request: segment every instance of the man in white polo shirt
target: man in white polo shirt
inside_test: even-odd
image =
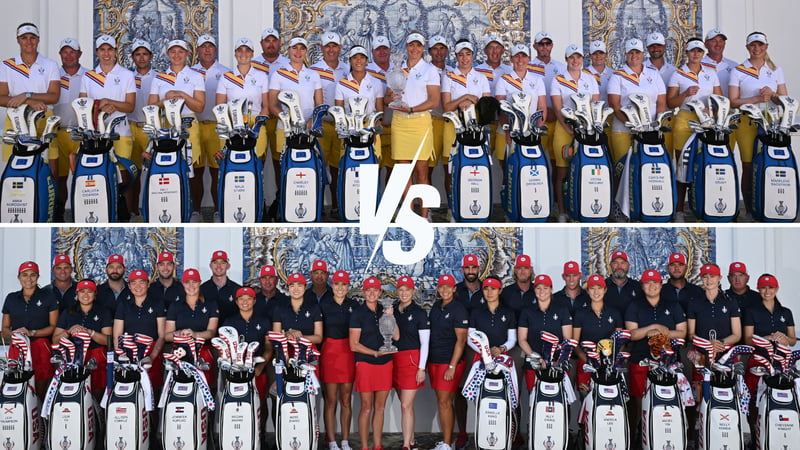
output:
[[[707,51],[700,64],[716,70],[723,93],[727,98],[728,94],[728,86],[731,72],[738,64],[730,58],[724,57],[724,52],[726,45],[727,37],[720,29],[712,29],[705,35],[705,46]],[[736,139],[731,139],[732,143]]]

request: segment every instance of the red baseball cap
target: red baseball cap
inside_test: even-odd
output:
[[[747,275],[747,268],[745,264],[741,262],[734,262],[730,264],[729,269],[729,275],[733,273],[737,273],[738,272]]]
[[[627,262],[629,261],[628,259],[628,255],[623,251],[616,251],[612,253],[610,261],[613,261],[614,259],[621,258]]]
[[[438,277],[437,286],[441,286],[444,285],[455,287],[456,283],[454,278],[453,276],[448,274],[445,274]]]
[[[227,252],[220,250],[218,250],[214,252],[213,253],[211,257],[211,262],[212,262],[218,259],[221,259],[227,262],[229,261]]]
[[[402,286],[403,286],[407,287],[411,289],[415,289],[415,286],[414,281],[411,277],[405,276],[402,277],[398,279],[396,287],[398,288]]]
[[[339,270],[334,273],[332,277],[332,281],[335,285],[335,283],[339,283],[350,284],[350,277],[348,272],[341,270]]]
[[[27,270],[33,270],[37,275],[40,273],[38,264],[34,262],[30,261],[25,261],[27,262],[23,262],[19,267],[18,271],[18,275]]]
[[[144,280],[149,281],[149,276],[146,271],[140,270],[135,270],[130,273],[129,278],[129,282],[140,279]]]
[[[277,277],[277,272],[274,266],[270,265],[266,265],[261,268],[259,277],[270,276]]]
[[[581,275],[581,271],[580,266],[577,262],[573,261],[569,261],[565,263],[564,262],[563,271],[563,275],[574,274],[576,274]]]
[[[370,277],[366,279],[365,279],[362,286],[362,290],[367,291],[365,290],[372,289],[376,289],[380,290],[382,287],[381,283],[379,279],[375,277]]]
[[[700,274],[701,276],[706,275],[711,275],[720,276],[721,274],[720,267],[715,264],[706,264],[701,267]]]
[[[660,283],[663,281],[660,272],[653,270],[647,270],[642,274],[640,282],[643,283],[653,281]]]
[[[325,272],[328,272],[328,266],[326,262],[322,260],[317,260],[313,262],[311,269],[311,271],[317,270],[321,270]]]
[[[287,281],[287,285],[294,283],[300,283],[304,285],[308,284],[304,275],[300,273],[293,273],[288,277]]]
[[[165,251],[159,254],[157,261],[157,263],[164,262],[173,262],[174,264],[174,256],[171,252]]]
[[[679,263],[685,265],[687,264],[687,260],[685,255],[677,252],[670,255],[668,264],[677,263]]]
[[[242,296],[244,295],[248,295],[254,298],[256,297],[256,294],[253,288],[249,287],[241,287],[236,291],[235,296],[237,299]]]
[[[591,276],[590,276],[587,282],[587,288],[594,286],[597,286],[606,287],[606,283],[604,278],[601,276],[596,274]]]
[[[540,274],[535,277],[533,284],[535,286],[541,284],[543,284],[547,286],[552,288],[553,285],[552,280],[549,276],[544,274]]]
[[[757,284],[757,288],[768,287],[779,288],[778,280],[774,276],[768,275],[763,275],[758,278]]]
[[[65,254],[61,254],[59,255],[58,255],[54,258],[52,267],[56,267],[58,265],[62,263],[66,263],[70,265],[72,265],[71,260],[69,256]]]
[[[501,282],[498,280],[494,278],[486,278],[482,283],[482,287],[484,288],[489,287],[497,289],[501,289],[502,287]]]
[[[200,282],[201,278],[199,273],[197,270],[193,269],[189,269],[185,270],[182,275],[182,283],[186,283],[188,281],[195,281]]]
[[[118,254],[113,254],[108,257],[107,264],[108,265],[112,263],[118,263],[124,266],[124,259],[122,255]]]
[[[463,257],[462,269],[464,267],[479,266],[479,264],[477,256],[472,254],[469,254]]]
[[[516,259],[515,265],[514,268],[523,267],[532,268],[532,264],[529,256],[522,254],[524,255],[519,255]]]
[[[97,290],[97,287],[95,282],[87,279],[88,280],[83,280],[78,283],[75,291],[79,291],[84,289],[88,289],[94,292],[98,291]]]

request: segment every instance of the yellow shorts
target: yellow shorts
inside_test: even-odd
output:
[[[682,150],[687,141],[694,133],[688,123],[691,120],[698,121],[697,114],[692,111],[680,110],[677,116],[673,117],[672,125],[673,147],[672,147],[674,158],[679,158]]]
[[[278,117],[272,117],[267,120],[262,129],[260,134],[265,135],[268,143],[268,147],[271,151],[273,161],[274,160],[279,160],[282,149],[282,145],[278,145],[277,138],[278,133],[277,129]],[[280,133],[282,134],[282,129]]]
[[[55,160],[59,158],[58,140],[54,139],[48,146],[48,160]],[[39,120],[36,127],[37,136],[41,136],[43,130],[47,119],[53,115],[53,111],[49,108],[45,114],[44,118]],[[2,159],[7,162],[11,155],[13,146],[8,144],[2,143]],[[3,132],[3,134],[6,130],[13,129],[9,118],[6,116]]]
[[[192,138],[194,167],[204,167],[219,168],[214,155],[222,148],[224,141],[220,139],[216,131],[217,121],[206,121],[204,122],[195,122],[190,130],[190,135],[192,130],[197,128],[199,136],[198,141]]]
[[[391,168],[394,166],[394,160],[392,159],[391,144],[391,125],[384,125],[381,135],[376,137],[375,145],[377,150],[380,146],[380,166]]]
[[[129,121],[133,140],[133,145],[130,159],[135,162],[137,166],[141,168],[142,155],[146,150],[150,140],[142,131],[143,123],[139,124],[139,123],[130,122]]]
[[[454,124],[451,122],[447,122],[444,124],[443,135],[443,146],[441,154],[441,161],[444,166],[448,165],[450,153],[453,146],[456,145],[456,134]]]
[[[414,160],[415,156],[420,160],[429,160],[433,155],[434,150],[433,139],[433,127],[430,113],[426,112],[410,114],[395,111],[392,126],[393,131],[391,139],[392,143],[392,159],[395,161],[410,161]]]
[[[743,163],[751,163],[752,161],[754,148],[754,141],[757,134],[757,125],[751,122],[749,118],[743,118],[740,122],[739,127],[736,131],[735,140],[730,140],[731,147],[733,147],[735,142],[739,146],[740,156]]]
[[[133,147],[133,140],[132,136],[121,136],[119,139],[113,142],[113,147],[115,152],[117,156],[125,158],[130,160],[131,156]]]
[[[494,156],[494,158],[500,161],[504,161],[507,147],[506,136],[506,131],[499,127],[498,126],[492,134],[492,138],[490,138],[490,143],[492,144],[492,148]]]
[[[202,167],[197,164],[198,158],[198,150],[194,149],[196,148],[194,144],[196,142],[200,142],[201,138],[200,139],[201,134],[199,124],[197,121],[194,121],[192,125],[189,129],[189,142],[192,147],[192,165],[195,167]]]
[[[554,157],[553,143],[555,131],[555,124],[557,123],[557,119],[552,121],[548,121],[543,125],[547,126],[547,134],[541,137],[541,145],[544,150],[549,156],[552,161]]]
[[[553,154],[555,161],[555,167],[567,168],[569,165],[564,156],[563,146],[573,146],[574,136],[569,133],[559,121],[555,121],[554,130],[550,132],[553,134]]]
[[[432,115],[433,145],[434,150],[432,156],[429,160],[429,167],[436,167],[439,162],[438,156],[443,153],[445,145],[443,144],[444,140],[445,119],[440,116],[434,116]]]
[[[666,132],[663,134],[664,138],[664,143],[665,149],[670,149],[674,148],[674,140],[673,133],[671,130],[670,132]],[[674,118],[672,123],[674,124]]]
[[[80,143],[76,141],[72,141],[70,134],[65,128],[61,128],[57,132],[56,140],[59,141],[57,145],[59,152],[57,172],[56,177],[67,177],[71,170],[70,155],[76,153],[78,150]]]
[[[340,159],[343,151],[343,146],[342,139],[339,138],[333,122],[323,121],[323,136],[318,139],[325,161],[328,166],[338,168]]]
[[[632,144],[632,135],[627,132],[611,132],[609,138],[610,149],[612,158],[612,163],[616,163],[626,156]]]

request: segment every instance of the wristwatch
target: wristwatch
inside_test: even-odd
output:
[[[451,364],[449,365],[448,366],[449,369],[454,369],[455,367],[455,366]]]
[[[28,99],[32,98],[33,94],[32,92],[27,92],[25,93],[26,99]]]

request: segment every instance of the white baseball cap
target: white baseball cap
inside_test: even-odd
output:
[[[390,43],[387,37],[382,35],[378,35],[373,39],[372,48],[374,50],[378,48],[383,47],[391,48],[391,47]]]
[[[571,44],[569,45],[568,45],[565,51],[565,57],[568,58],[574,54],[579,54],[583,57],[583,54],[579,46],[575,44]]]
[[[626,41],[625,46],[625,53],[627,53],[633,50],[637,50],[643,53],[644,49],[644,48],[643,44],[641,40],[637,38],[633,38]]]
[[[329,43],[333,43],[337,45],[341,45],[341,38],[339,34],[334,32],[327,32],[322,36],[321,45],[325,46]]]
[[[750,44],[754,42],[760,42],[764,44],[768,44],[767,38],[764,34],[760,33],[754,33],[747,37],[746,43],[749,45]]]
[[[646,46],[650,47],[649,46],[657,44],[662,45],[666,45],[665,37],[659,32],[653,32],[647,36],[646,42]]]
[[[599,40],[596,40],[591,42],[589,49],[589,54],[592,54],[596,52],[600,51],[604,53],[607,53],[607,49],[606,45],[603,41]]]
[[[553,41],[551,34],[545,31],[540,31],[535,35],[534,42],[538,44],[541,41],[545,39],[550,39],[548,40]]]
[[[438,44],[441,44],[447,48],[448,48],[448,46],[446,40],[443,36],[439,35],[435,35],[430,38],[430,40],[428,44],[428,49],[434,48],[433,47]]]
[[[199,36],[197,40],[196,45],[198,47],[205,43],[210,43],[216,47],[217,45],[215,40],[213,36],[206,34],[202,34],[204,35]]]
[[[173,40],[169,42],[167,46],[167,50],[171,49],[173,47],[177,46],[182,48],[187,51],[189,51],[189,49],[187,44],[184,40],[176,39],[178,40]]]
[[[280,40],[280,36],[277,30],[273,28],[265,28],[262,32],[261,36],[261,40],[263,40],[270,36],[272,36]]]
[[[236,50],[243,46],[247,46],[250,50],[254,51],[255,47],[254,43],[251,39],[246,37],[242,37],[237,40],[234,47],[234,50]]]
[[[483,46],[484,48],[493,42],[496,42],[504,46],[505,45],[502,40],[498,35],[494,34],[489,34],[484,41],[484,45]]]
[[[367,58],[369,58],[367,51],[363,46],[358,45],[351,48],[348,53],[348,59],[351,58],[356,55],[362,55],[366,57]]]
[[[723,40],[727,40],[727,37],[720,29],[714,28],[710,30],[709,30],[705,37],[706,40],[712,39],[716,37],[717,36],[722,36]]]
[[[115,39],[111,36],[107,34],[103,34],[96,39],[95,44],[95,49],[98,49],[101,45],[106,44],[110,45],[111,47],[116,49],[117,48],[117,44]]]
[[[75,50],[81,50],[80,45],[78,41],[74,38],[68,37],[61,40],[59,46],[59,50],[63,49],[65,47],[70,47],[74,49]]]
[[[131,45],[131,53],[135,52],[138,48],[145,48],[148,52],[152,53],[152,49],[150,44],[146,41],[141,39],[136,39]]]
[[[425,43],[425,39],[423,35],[419,33],[415,32],[408,35],[405,42],[407,44],[409,44],[415,41],[421,43],[424,47]]]
[[[17,29],[17,33],[16,36],[19,37],[25,34],[29,33],[33,34],[38,37],[40,36],[39,31],[37,26],[32,24],[28,24],[21,26]]]
[[[705,46],[703,42],[704,41],[696,40],[692,40],[687,43],[686,50],[687,52],[692,50],[695,49],[699,49],[703,51],[704,53],[706,50]]]
[[[528,56],[530,56],[530,49],[528,45],[520,43],[513,45],[511,52],[512,57],[513,56],[519,53],[524,53]]]
[[[464,41],[466,42],[461,42],[456,44],[455,47],[455,53],[458,54],[461,50],[466,49],[471,50],[474,54],[474,49],[472,43],[468,41]]]
[[[307,40],[301,37],[293,37],[289,42],[286,48],[290,48],[295,46],[296,45],[301,44],[308,48],[308,44]]]

